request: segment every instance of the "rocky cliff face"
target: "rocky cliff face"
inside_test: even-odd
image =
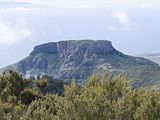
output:
[[[73,77],[72,76],[73,71],[77,68],[77,69],[82,65],[90,61],[94,62],[94,60],[96,60],[99,55],[103,55],[108,54],[116,50],[112,47],[112,43],[110,41],[102,40],[96,41],[86,40],[82,40],[80,41],[62,41],[55,43],[49,43],[37,46],[34,49],[30,54],[30,56],[24,60],[20,61],[17,65],[16,69],[24,74],[28,74],[28,73],[32,75],[43,74],[48,74],[52,75],[52,74],[63,79],[67,79],[69,73],[69,78]],[[81,79],[85,76],[81,74]],[[86,74],[83,71],[81,73]]]
[[[111,42],[106,40],[96,40],[98,41],[90,40],[73,40],[69,41],[66,41],[54,42],[41,45],[35,47],[28,57],[12,66],[10,66],[10,68],[14,68],[18,71],[25,75],[44,75],[42,74],[52,75],[58,78],[66,80],[73,79],[75,79],[81,81],[85,79],[89,76],[94,73],[98,73],[100,74],[107,71],[116,73],[123,72],[128,69],[132,67],[143,66],[148,66],[146,67],[153,66],[151,67],[156,66],[158,65],[146,59],[136,57],[132,57],[124,54],[118,51],[113,47]]]
[[[112,43],[109,41],[102,40],[96,41],[86,40],[82,40],[84,41],[62,41],[55,43],[49,43],[37,46],[34,49],[31,53],[30,55],[35,55],[39,53],[53,54],[57,54],[60,57],[65,59],[72,56],[77,57],[85,57],[87,59],[93,55],[96,54],[106,54],[114,50],[113,46],[112,48]]]

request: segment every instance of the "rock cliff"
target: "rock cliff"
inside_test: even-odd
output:
[[[130,68],[143,66],[144,67],[153,67],[158,66],[158,65],[146,59],[142,58],[129,56],[122,53],[117,50],[113,47],[111,42],[106,40],[67,40],[69,41],[64,41],[47,43],[45,44],[36,46],[30,54],[29,56],[15,64],[11,66],[7,67],[8,68],[13,68],[20,72],[24,75],[43,75],[45,74],[57,77],[57,78],[65,80],[75,79],[79,81],[82,81],[86,79],[91,75],[95,73],[100,74],[106,72],[117,73],[125,73],[126,69],[128,73]]]

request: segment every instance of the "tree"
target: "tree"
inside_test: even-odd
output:
[[[34,89],[27,88],[25,89],[21,92],[20,99],[23,104],[27,105],[31,104],[31,102],[41,97],[40,96],[40,95],[38,90]]]
[[[35,120],[53,120],[57,119],[55,117],[56,111],[55,104],[56,96],[54,95],[47,95],[45,96],[41,99],[36,100],[31,103],[28,108],[26,112],[21,116],[21,120],[32,120],[30,119]]]
[[[0,92],[3,93],[4,91],[8,93],[6,94],[12,95],[10,96],[15,96],[19,97],[19,96],[21,92],[27,85],[27,80],[23,79],[23,77],[16,72],[11,71],[10,70],[8,74],[4,74],[3,76],[0,76],[0,84],[1,82],[0,88]]]

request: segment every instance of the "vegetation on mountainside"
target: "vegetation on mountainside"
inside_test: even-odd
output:
[[[18,71],[25,76],[34,76],[43,75],[54,76],[59,79],[65,80],[76,79],[79,83],[85,80],[93,74],[102,74],[107,71],[108,73],[116,75],[119,74],[126,74],[129,79],[134,86],[134,88],[141,86],[145,87],[158,85],[156,84],[160,82],[160,66],[152,61],[139,57],[129,56],[117,50],[113,47],[111,42],[106,40],[66,40],[68,41],[63,41],[47,43],[41,45],[35,46],[33,50],[29,55],[29,56],[22,60],[12,65],[6,67],[0,70],[2,72],[9,69]]]
[[[43,78],[38,77],[39,81],[34,78],[25,79],[16,72],[11,71],[8,73],[6,73],[0,76],[0,120],[156,120],[160,119],[160,92],[154,88],[146,89],[141,88],[136,90],[134,90],[130,87],[127,79],[125,76],[121,76],[115,77],[110,80],[107,75],[101,76],[93,76],[88,79],[81,87],[76,85],[74,81],[70,84],[63,87],[64,82],[45,76],[41,77]]]

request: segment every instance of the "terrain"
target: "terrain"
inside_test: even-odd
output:
[[[156,54],[146,54],[136,55],[147,59],[148,59],[160,65],[160,54],[158,53],[154,53]]]
[[[10,69],[15,70],[19,72],[25,76],[33,76],[44,75],[53,76],[59,79],[66,80],[72,80],[74,79],[81,83],[82,82],[87,79],[90,75],[94,74],[98,74],[109,73],[111,78],[116,75],[121,74],[125,74],[129,78],[133,87],[145,86],[143,87],[158,85],[160,81],[160,66],[156,63],[144,58],[139,57],[135,57],[126,55],[115,49],[110,41],[106,40],[69,40],[65,41],[53,42],[44,44],[36,46],[33,50],[29,55],[29,56],[22,60],[12,65],[6,67],[1,70],[4,71]]]

